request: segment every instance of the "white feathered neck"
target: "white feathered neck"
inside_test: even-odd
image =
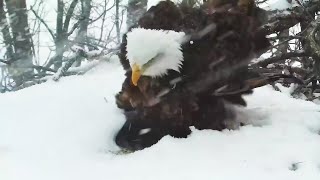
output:
[[[172,69],[179,72],[183,61],[183,55],[181,47],[181,43],[186,33],[164,30],[156,30],[150,29],[136,28],[127,33],[127,58],[129,61],[132,68],[132,64],[137,64],[140,68],[149,61],[154,58],[151,66],[148,66],[142,74],[142,75],[154,77],[162,76],[167,74],[168,70]]]

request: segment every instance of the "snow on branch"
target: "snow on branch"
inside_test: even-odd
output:
[[[65,76],[68,71],[75,62],[81,58],[85,58],[89,60],[96,59],[103,59],[101,58],[110,55],[110,53],[114,52],[114,50],[112,49],[105,51],[99,50],[101,51],[92,51],[86,52],[83,48],[79,47],[74,47],[74,49],[75,53],[70,57],[68,59],[64,65],[58,69],[56,73],[54,74],[52,78],[54,81],[58,81],[62,76]],[[82,74],[96,66],[98,64],[95,60],[93,63],[88,63],[90,64],[84,67],[74,68],[72,69],[72,73],[78,74],[78,73]]]
[[[313,18],[313,13],[320,10],[320,1],[318,0],[310,0],[309,2],[304,4],[300,6],[296,6],[290,9],[282,10],[278,10],[268,11],[267,14],[267,22],[265,22],[263,26],[262,25],[259,31],[264,34],[267,35],[277,32],[279,32],[290,28],[300,22],[307,21]]]

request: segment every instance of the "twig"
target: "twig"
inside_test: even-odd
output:
[[[50,34],[53,40],[55,41],[56,38],[53,32],[49,27],[47,23],[39,16],[38,15],[34,10],[32,6],[31,8],[30,8],[34,15],[39,19],[42,24],[44,24],[44,25]]]
[[[304,57],[309,55],[306,52],[302,51],[300,52],[289,52],[285,54],[281,54],[280,56],[276,56],[265,59],[258,62],[252,65],[262,66],[260,67],[265,67],[269,64],[274,63],[281,60],[289,59],[295,57]]]
[[[320,5],[319,0],[310,0],[307,6],[296,7],[290,10],[280,11],[271,11],[267,13],[272,15],[270,16],[269,17],[269,22],[265,23],[264,25],[260,27],[259,32],[260,33],[267,35],[277,32],[279,32],[288,29],[293,26],[300,22],[305,21],[310,22],[310,16],[306,16],[306,13],[310,15],[310,12],[314,12],[320,9]]]

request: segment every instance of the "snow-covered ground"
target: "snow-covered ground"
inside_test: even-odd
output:
[[[113,137],[124,121],[124,117],[116,107],[114,101],[114,95],[120,88],[123,78],[123,71],[119,65],[111,64],[102,64],[86,75],[63,78],[58,82],[50,82],[15,92],[0,95],[0,180],[146,180],[183,179],[206,180],[274,180],[320,180],[320,106],[309,102],[290,98],[287,94],[273,91],[270,87],[264,87],[256,90],[253,96],[247,96],[249,106],[242,111],[242,118],[246,118],[253,123],[238,130],[220,132],[211,130],[201,131],[196,130],[186,139],[177,139],[170,137],[165,137],[157,144],[147,149],[130,154],[118,155],[112,152],[119,150],[113,141]]]

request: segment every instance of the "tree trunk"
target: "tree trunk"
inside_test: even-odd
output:
[[[80,47],[84,47],[84,44],[81,42],[86,42],[88,43],[87,33],[89,24],[90,22],[90,15],[92,6],[91,4],[92,0],[81,0],[81,15],[79,21],[79,29],[76,37],[75,42],[77,42]],[[76,62],[75,60],[74,66],[78,67],[79,66],[81,65],[81,61],[83,60],[83,57],[77,57]]]
[[[63,57],[65,43],[66,37],[65,31],[64,33],[63,28],[63,20],[64,4],[63,0],[57,0],[57,10],[56,29],[56,38],[55,42],[56,50],[56,55],[54,63],[54,68],[55,70],[59,69],[62,65],[62,61]]]
[[[56,26],[55,43],[56,51],[55,49],[55,54],[46,65],[47,66],[44,67],[49,68],[53,65],[55,70],[58,70],[62,65],[63,55],[66,50],[68,46],[68,38],[69,34],[68,29],[69,31],[70,22],[74,14],[73,13],[78,2],[78,0],[73,0],[70,5],[70,6],[67,11],[64,20],[64,9],[65,5],[63,1],[64,0],[57,0],[57,9]]]
[[[1,31],[3,38],[6,49],[5,58],[3,58],[10,62],[14,60],[13,55],[14,54],[13,45],[12,39],[10,34],[9,23],[8,23],[4,9],[4,0],[0,0],[0,23]]]
[[[14,51],[14,58],[13,62],[9,65],[9,72],[16,84],[16,86],[20,85],[26,79],[30,78],[33,73],[32,64],[33,66],[33,51],[32,53],[33,46],[29,29],[28,20],[28,16],[26,8],[26,0],[6,0],[6,4],[8,11],[10,19],[10,27],[12,32]]]
[[[116,11],[115,18],[115,22],[117,37],[117,42],[119,45],[121,41],[120,36],[120,29],[121,29],[120,25],[120,21],[119,6],[120,0],[115,0],[115,5]]]

